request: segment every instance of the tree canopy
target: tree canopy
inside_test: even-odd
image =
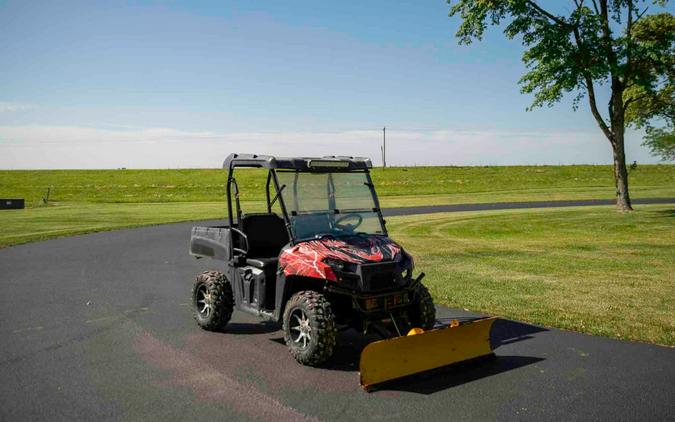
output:
[[[666,13],[646,16],[634,26],[633,32],[636,43],[639,47],[645,50],[645,58],[640,62],[640,66],[636,71],[638,82],[627,88],[624,94],[625,101],[630,103],[626,110],[626,121],[638,128],[645,128],[646,135],[644,145],[648,146],[654,154],[659,155],[666,160],[675,160],[675,49],[673,48],[675,36],[675,17]],[[653,57],[649,54],[651,50],[659,53]]]
[[[488,26],[504,26],[504,34],[511,39],[519,37],[525,47],[522,59],[528,69],[520,80],[521,92],[533,95],[534,99],[529,109],[557,103],[567,94],[573,94],[575,110],[582,99],[587,98],[591,113],[612,147],[617,204],[619,211],[632,211],[629,193],[624,140],[626,127],[644,128],[646,133],[645,142],[653,152],[667,158],[673,157],[673,125],[675,58],[675,17],[664,10],[668,0],[579,0],[547,2],[547,10],[534,0],[447,0],[451,5],[450,16],[459,16],[462,20],[456,35],[460,43],[469,44],[474,40],[480,40]],[[610,98],[605,113],[598,106],[596,87],[609,86]],[[651,8],[659,8],[658,13],[651,13]]]
[[[591,112],[611,143],[615,139],[612,118],[614,104],[610,102],[607,113],[603,115],[596,102],[596,86],[606,84],[622,92],[624,122],[614,122],[646,129],[648,145],[661,145],[664,139],[673,140],[675,55],[675,17],[667,12],[648,14],[651,7],[664,7],[667,0],[646,1],[636,0],[574,0],[568,3],[552,2],[557,11],[544,9],[538,2],[530,0],[448,0],[452,7],[449,15],[461,17],[462,21],[457,33],[460,43],[467,44],[481,39],[488,26],[505,24],[504,34],[510,38],[521,37],[525,50],[523,60],[528,70],[520,80],[521,91],[535,96],[530,109],[544,105],[551,106],[568,93],[574,95],[575,109],[584,97],[588,97]]]

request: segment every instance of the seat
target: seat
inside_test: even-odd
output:
[[[247,258],[253,261],[268,260],[274,258],[276,260],[281,250],[289,241],[287,230],[283,219],[273,213],[260,213],[258,214],[247,214],[242,217],[241,224],[241,229],[248,239],[248,249]],[[264,265],[262,261],[258,264],[249,264],[255,266]]]
[[[268,258],[250,258],[246,259],[246,264],[262,270],[266,270],[270,268],[270,267],[276,269],[278,261],[278,257],[270,257]]]

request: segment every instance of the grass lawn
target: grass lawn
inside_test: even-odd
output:
[[[421,167],[373,169],[372,174],[384,207],[463,203],[560,199],[581,199],[612,198],[614,194],[612,170],[610,166],[579,166],[511,166],[489,167]],[[193,169],[189,170],[56,170],[34,171],[0,171],[0,198],[24,197],[28,207],[36,205],[45,194],[48,187],[52,187],[51,200],[64,203],[83,202],[133,203],[158,202],[217,202],[223,200],[227,173],[219,169]],[[675,197],[675,165],[641,165],[630,173],[630,186],[633,197]],[[245,169],[236,174],[243,200],[263,200],[266,179],[263,171],[256,169]]]
[[[545,325],[606,336],[675,346],[675,205],[665,206],[640,206],[632,214],[619,214],[611,207],[598,207],[440,214],[390,218],[389,226],[392,236],[402,243],[415,257],[417,270],[427,272],[426,283],[438,303]]]
[[[224,214],[226,172],[220,169],[189,169],[185,170],[58,170],[0,171],[0,198],[25,198],[28,209],[0,211],[0,247],[73,234],[152,224],[219,218]],[[611,166],[574,165],[570,166],[429,167],[375,168],[372,172],[383,208],[421,205],[546,200],[613,198],[614,194]],[[641,165],[630,173],[631,193],[633,197],[675,197],[675,165]],[[266,173],[260,169],[244,169],[237,174],[244,211],[262,211],[264,207]],[[40,207],[41,198],[46,194],[47,187],[52,187],[49,207]]]
[[[0,210],[0,248],[18,244],[64,236],[130,227],[186,221],[224,218],[226,208],[222,202],[168,202],[164,203],[66,203],[51,207],[32,208],[21,210]]]

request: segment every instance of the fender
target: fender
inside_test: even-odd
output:
[[[326,280],[317,278],[294,276],[286,276],[281,266],[277,273],[276,279],[275,296],[275,307],[273,316],[276,321],[281,324],[286,303],[294,293],[304,290],[313,290],[319,292],[324,292],[327,282]]]

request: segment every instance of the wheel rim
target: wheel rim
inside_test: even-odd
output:
[[[207,286],[203,284],[198,288],[196,297],[197,305],[197,310],[201,318],[207,318],[211,315],[213,302],[213,297],[209,292]]]
[[[296,346],[302,349],[307,348],[309,343],[311,340],[311,327],[306,313],[301,308],[295,308],[290,315],[289,325],[291,340]]]

